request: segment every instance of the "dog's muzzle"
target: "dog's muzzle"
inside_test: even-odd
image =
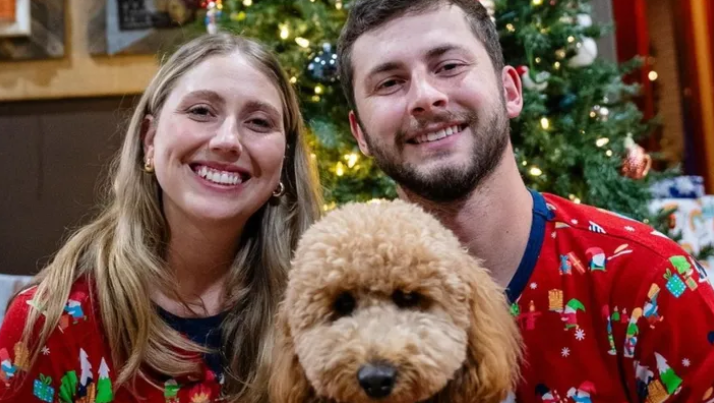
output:
[[[379,363],[381,364],[368,364],[361,367],[358,372],[357,376],[359,383],[368,396],[375,399],[383,398],[389,396],[393,389],[396,380],[397,372],[395,368],[388,364]]]

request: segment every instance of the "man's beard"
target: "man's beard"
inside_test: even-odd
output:
[[[411,192],[423,198],[433,202],[451,202],[463,200],[473,193],[495,169],[499,165],[509,141],[509,125],[505,110],[491,114],[486,121],[481,121],[476,113],[470,112],[458,118],[466,121],[474,141],[471,157],[466,163],[459,166],[447,166],[435,168],[427,173],[420,172],[414,164],[399,162],[389,153],[373,143],[362,125],[364,137],[378,167],[401,186]],[[395,152],[402,152],[406,145],[404,141],[405,133],[398,133],[395,140],[396,144]],[[431,119],[427,122],[422,122],[421,127],[431,123],[454,121],[453,114],[445,118]]]

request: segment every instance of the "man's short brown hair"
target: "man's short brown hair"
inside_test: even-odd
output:
[[[457,6],[463,10],[474,36],[483,43],[492,62],[495,71],[500,72],[504,66],[504,60],[497,30],[484,6],[477,0],[355,0],[351,5],[349,16],[342,30],[338,44],[338,51],[341,81],[343,90],[351,108],[356,111],[356,107],[353,86],[352,48],[357,39],[365,33],[381,26],[396,18],[409,14],[418,14],[434,10],[440,6],[445,4]]]

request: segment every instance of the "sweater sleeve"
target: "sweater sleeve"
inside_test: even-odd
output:
[[[85,378],[91,374],[85,351],[82,347],[91,333],[91,322],[86,314],[88,301],[86,292],[73,290],[64,308],[59,324],[50,334],[45,344],[41,346],[35,362],[30,365],[30,352],[22,339],[22,333],[31,310],[40,308],[33,301],[34,287],[17,296],[8,309],[0,330],[0,402],[73,402],[82,395],[86,396],[93,392],[81,387],[89,384]],[[35,326],[35,331],[39,330],[44,322],[42,315]]]
[[[690,256],[676,255],[668,258],[652,272],[651,280],[638,290],[637,306],[633,308],[625,336],[624,356],[634,359],[632,367],[625,369],[633,401],[652,402],[711,402],[714,397],[714,310],[714,291],[703,269]]]

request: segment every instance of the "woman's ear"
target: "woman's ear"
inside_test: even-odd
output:
[[[144,162],[153,158],[154,150],[154,140],[156,132],[156,121],[153,115],[147,114],[144,118],[141,125],[141,136],[143,148]]]
[[[299,362],[288,323],[288,309],[281,303],[276,322],[275,342],[269,386],[269,395],[270,403],[305,403],[318,402]]]

